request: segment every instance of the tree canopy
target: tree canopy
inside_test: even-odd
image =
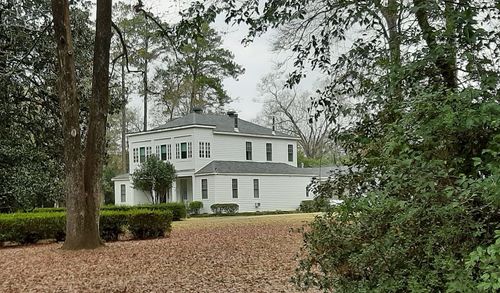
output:
[[[155,156],[151,156],[138,168],[134,172],[132,175],[132,180],[134,188],[145,191],[150,197],[152,203],[156,204],[167,200],[167,194],[172,186],[172,184],[176,177],[176,172],[174,166],[169,162],[162,161]]]

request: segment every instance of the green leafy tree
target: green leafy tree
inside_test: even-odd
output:
[[[219,109],[232,100],[225,90],[223,84],[223,80],[228,77],[237,78],[245,70],[233,61],[234,55],[228,50],[223,48],[221,37],[208,23],[204,22],[196,26],[191,24],[180,24],[176,26],[175,51],[175,56],[169,55],[164,58],[164,67],[160,69],[157,77],[158,85],[162,94],[160,98],[161,104],[166,106],[166,115],[172,118],[178,115],[189,113],[193,107],[199,106],[209,110]]]
[[[132,180],[134,188],[145,191],[150,196],[151,202],[155,204],[166,201],[168,193],[172,186],[172,182],[176,179],[176,172],[174,166],[169,162],[162,161],[155,156],[151,156],[132,174]]]
[[[190,10],[191,15],[213,19],[214,14],[225,13],[227,22],[245,23],[250,26],[249,40],[271,28],[279,28],[288,33],[278,44],[295,52],[295,71],[290,74],[288,86],[300,82],[307,64],[329,75],[331,83],[320,91],[322,98],[315,102],[319,115],[327,114],[332,119],[346,115],[353,118],[351,124],[333,132],[333,136],[350,158],[350,170],[338,174],[329,182],[317,185],[317,195],[323,197],[340,196],[345,202],[313,220],[309,231],[304,234],[303,255],[293,281],[301,288],[316,287],[324,291],[349,292],[496,292],[491,285],[498,283],[498,275],[493,275],[493,282],[482,277],[491,276],[491,255],[478,247],[490,247],[494,254],[495,230],[500,229],[500,147],[499,64],[499,9],[489,1],[332,1],[270,0],[261,8],[258,1],[226,1],[217,7],[195,3]],[[338,100],[349,96],[358,103],[346,106]],[[345,46],[343,51],[334,50]]]
[[[63,170],[61,115],[55,88],[56,82],[54,44],[50,13],[50,3],[46,1],[31,0],[20,3],[9,1],[0,2],[0,68],[0,118],[2,122],[0,129],[0,199],[0,211],[30,210],[36,207],[49,206],[65,201],[62,190]],[[75,52],[76,72],[78,78],[77,89],[82,101],[80,109],[82,116],[81,122],[86,121],[88,116],[88,102],[91,71],[87,65],[92,56],[92,32],[87,2],[82,1],[73,7],[71,22],[74,28],[74,40],[79,49]]]

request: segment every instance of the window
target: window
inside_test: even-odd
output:
[[[146,159],[146,154],[145,149],[146,151],[145,147],[140,147],[139,150],[139,161],[140,163],[144,163]]]
[[[246,160],[252,160],[252,142],[246,142]]]
[[[290,144],[288,146],[288,160],[289,162],[293,162],[293,146],[294,145]]]
[[[183,159],[192,158],[192,143],[190,142],[182,142],[176,144],[176,159]]]
[[[208,199],[208,183],[207,179],[202,179],[201,182],[202,198],[203,199]]]
[[[238,198],[238,180],[236,179],[232,179],[232,198]]]
[[[157,145],[155,147],[155,153],[156,157],[160,159],[160,147],[161,146]]]
[[[259,179],[253,179],[254,196],[254,198],[258,198],[260,197],[259,192]]]
[[[210,142],[199,142],[199,157],[202,158],[210,158]]]
[[[125,184],[121,184],[121,202],[126,202],[126,186]]]
[[[186,144],[185,142],[180,144],[180,158],[182,159],[186,159],[187,157],[188,152],[187,147],[187,142]]]
[[[139,152],[138,148],[133,148],[133,162],[135,163],[139,162]]]
[[[146,158],[149,158],[152,154],[152,149],[149,145],[147,148],[146,146]]]
[[[172,155],[171,144],[168,144],[167,147],[167,160],[172,160]]]
[[[272,144],[270,143],[266,143],[266,157],[267,161],[272,161]]]
[[[199,142],[199,156],[200,158],[204,158],[205,156],[205,146],[204,142]]]
[[[164,161],[167,160],[167,145],[161,145],[160,148],[161,148],[160,153],[160,159]]]

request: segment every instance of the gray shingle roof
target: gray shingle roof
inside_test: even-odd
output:
[[[129,177],[131,176],[127,173],[123,174],[121,174],[116,176],[111,179],[112,180],[123,180],[131,178]]]
[[[283,163],[261,162],[224,161],[213,161],[208,164],[195,173],[196,175],[211,174],[215,173],[220,174],[271,174],[302,175],[319,176],[319,168],[299,168]],[[339,167],[321,167],[321,177],[327,177],[331,174],[328,174],[330,170]]]
[[[158,130],[193,125],[215,126],[215,131],[224,132],[235,133],[234,128],[234,118],[227,115],[211,114],[202,114],[193,112],[185,116],[174,119],[152,130]],[[273,135],[271,129],[243,120],[238,118],[238,125],[239,133],[261,135]],[[275,136],[284,137],[292,137],[280,132],[276,132]]]

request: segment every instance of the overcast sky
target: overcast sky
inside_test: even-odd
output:
[[[246,27],[241,27],[229,26],[225,24],[221,16],[215,24],[215,28],[223,34],[224,47],[232,51],[235,56],[235,62],[239,64],[245,68],[245,73],[236,80],[232,79],[227,79],[223,82],[228,93],[234,100],[231,104],[227,105],[226,108],[235,110],[239,113],[240,117],[246,120],[254,120],[261,110],[262,104],[257,88],[258,84],[263,77],[273,71],[273,65],[276,60],[280,60],[284,58],[283,53],[273,53],[271,49],[272,39],[276,32],[270,32],[261,37],[257,38],[254,42],[245,47],[241,43],[242,38],[246,35]],[[145,10],[149,11],[167,21],[173,23],[179,19],[178,12],[182,7],[181,3],[186,3],[186,1],[144,0]],[[139,116],[142,115],[142,101],[136,94],[132,99],[130,105],[141,112]],[[311,89],[315,83],[312,77],[301,83],[300,88],[307,89]],[[136,0],[123,0],[123,2],[132,3],[136,3]]]

